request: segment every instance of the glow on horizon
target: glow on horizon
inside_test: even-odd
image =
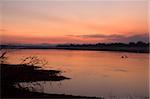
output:
[[[136,35],[144,35],[149,33],[148,28],[148,6],[147,1],[62,1],[23,1],[8,1],[2,3],[2,16],[3,14],[2,21],[4,23],[1,23],[2,27],[0,30],[2,33],[2,42],[5,43],[49,43],[84,43],[107,42],[127,42],[120,39],[119,38],[114,40],[111,35],[120,35],[117,37],[123,36],[125,38]],[[89,36],[87,37],[80,37],[85,35],[99,35],[96,37]],[[107,36],[110,38],[108,40]],[[142,39],[136,38],[142,40]]]

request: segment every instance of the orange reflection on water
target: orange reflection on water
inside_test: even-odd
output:
[[[26,57],[31,55],[35,55],[46,59],[49,63],[45,68],[59,69],[66,72],[63,73],[68,77],[72,78],[71,80],[63,81],[61,87],[58,87],[58,86],[54,84],[52,88],[47,82],[44,86],[44,92],[51,93],[62,93],[75,95],[104,96],[112,95],[119,96],[127,96],[133,94],[131,95],[140,96],[148,96],[148,63],[149,59],[148,54],[127,53],[123,52],[93,51],[81,51],[61,50],[20,50],[9,53],[9,62],[14,63],[19,63],[19,59],[22,57]],[[126,54],[129,57],[125,59],[120,57]]]

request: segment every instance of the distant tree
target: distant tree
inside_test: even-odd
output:
[[[141,41],[139,41],[135,44],[138,46],[145,46],[147,44]]]
[[[129,44],[127,45],[131,46],[135,46],[137,44],[134,42],[129,42]]]

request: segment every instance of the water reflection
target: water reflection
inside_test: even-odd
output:
[[[60,86],[56,83],[52,83],[48,82],[42,83],[43,89],[44,92],[48,93],[52,93],[69,94],[76,95],[97,96],[115,96],[119,97],[130,96],[134,96],[143,97],[148,96],[148,60],[149,62],[148,54],[125,53],[123,52],[114,52],[92,51],[79,51],[59,50],[23,50],[19,51],[16,51],[9,53],[9,62],[14,63],[19,63],[21,58],[33,55],[37,55],[48,60],[49,64],[42,68],[46,68],[59,69],[65,71],[64,75],[73,79],[61,82]],[[121,58],[122,54],[128,56],[128,58],[124,59]]]
[[[126,72],[127,72],[129,71],[125,69],[121,69],[117,68],[118,69],[114,69],[114,71]]]

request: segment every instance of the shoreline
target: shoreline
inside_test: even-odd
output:
[[[49,94],[41,92],[32,92],[27,89],[21,86],[19,86],[19,82],[28,82],[45,81],[56,81],[69,80],[70,78],[63,76],[62,77],[61,71],[55,70],[48,70],[38,69],[41,67],[35,66],[31,66],[25,65],[19,64],[21,65],[7,64],[0,64],[1,74],[1,98],[46,98],[59,99],[57,98],[66,99],[104,99],[102,98],[94,97],[82,96],[78,96],[62,94]],[[18,84],[19,88],[15,87],[14,84]]]
[[[118,48],[114,49],[106,48],[82,48],[74,47],[68,48],[70,47],[66,48],[68,47],[53,47],[47,48],[49,47],[42,48],[38,47],[40,48],[3,48],[4,50],[7,49],[14,49],[18,50],[21,49],[38,49],[43,50],[41,49],[46,50],[44,49],[49,50],[53,49],[58,50],[75,50],[79,51],[77,50],[81,51],[79,50],[84,51],[107,51],[118,52],[122,52],[137,53],[150,53],[149,49],[150,51],[150,49],[146,48],[146,50],[141,48],[138,50],[135,48],[134,49],[130,48],[120,48],[122,49]]]

